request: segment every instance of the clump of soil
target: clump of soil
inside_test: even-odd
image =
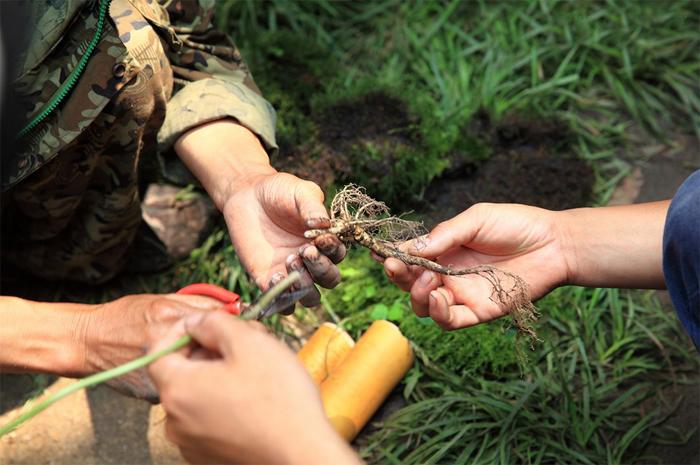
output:
[[[521,203],[556,210],[585,206],[591,199],[594,176],[592,169],[585,161],[577,157],[572,149],[573,136],[565,124],[555,120],[532,120],[519,115],[509,116],[494,124],[484,112],[478,113],[465,128],[462,149],[454,148],[448,157],[426,148],[418,129],[420,121],[411,114],[403,100],[377,90],[352,99],[344,99],[311,115],[315,129],[313,138],[300,146],[289,148],[273,161],[278,168],[316,182],[326,191],[330,186],[355,182],[365,186],[373,195],[402,210],[413,208],[423,215],[428,226],[453,216],[475,203],[484,201]],[[447,157],[450,165],[438,179],[432,178],[441,171]],[[414,202],[431,179],[421,203]]]
[[[316,119],[320,129],[319,140],[333,151],[340,154],[347,153],[360,143],[369,142],[380,146],[402,144],[412,144],[415,140],[415,134],[411,127],[417,122],[410,117],[403,102],[382,92],[372,92],[353,100],[342,101],[320,112]]]
[[[586,206],[592,197],[592,187],[595,179],[593,171],[586,161],[577,157],[571,147],[572,135],[565,125],[556,121],[535,121],[516,116],[506,118],[498,124],[493,124],[483,115],[477,115],[470,131],[477,132],[489,139],[493,150],[491,157],[480,165],[473,163],[454,164],[442,177],[433,181],[426,192],[423,210],[427,224],[433,224],[453,216],[475,203],[482,202],[519,203],[555,210]],[[465,157],[454,157],[460,161]]]
[[[351,179],[361,179],[363,184],[372,186],[381,184],[383,180],[391,171],[396,160],[395,155],[404,151],[413,149],[417,144],[418,138],[415,128],[416,120],[411,117],[402,101],[378,90],[352,99],[342,100],[317,112],[312,118],[317,134],[317,140],[312,140],[297,147],[290,147],[288,152],[277,157],[274,162],[278,168],[318,183],[324,190],[336,182],[344,182]]]

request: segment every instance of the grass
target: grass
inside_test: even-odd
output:
[[[613,290],[570,288],[557,291],[540,303],[545,316],[539,331],[544,343],[538,347],[522,377],[514,373],[492,380],[481,377],[458,377],[451,373],[444,373],[418,384],[408,397],[413,402],[387,420],[361,452],[374,463],[397,461],[406,463],[625,463],[636,457],[647,442],[677,434],[658,427],[678,399],[664,393],[664,387],[685,381],[680,373],[694,366],[692,362],[674,357],[686,351],[676,342],[683,339],[673,315],[662,312],[650,293],[634,294]],[[682,437],[688,437],[692,431],[686,431]]]

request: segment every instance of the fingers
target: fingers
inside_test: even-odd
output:
[[[268,284],[267,291],[273,287],[278,283],[283,280],[286,276],[283,272],[278,272],[273,275]],[[278,312],[284,315],[289,315],[293,313],[295,308],[295,304],[293,304],[288,307]],[[301,276],[300,281],[303,281],[304,279],[303,273],[300,271]],[[289,272],[290,268],[287,268],[288,272]]]
[[[345,257],[346,251],[345,245],[333,234],[324,234],[315,239],[313,243],[321,253],[330,259],[335,264],[339,263]]]
[[[243,323],[232,316],[221,312],[212,312],[210,313],[201,313],[190,315],[184,319],[184,326],[187,333],[198,343],[205,349],[221,354],[225,358],[232,355],[232,344],[234,337],[236,326]]]
[[[438,288],[441,283],[441,280],[438,275],[430,271],[424,271],[414,283],[410,289],[411,306],[418,317],[425,317],[429,315],[429,297],[430,293]]]
[[[322,254],[315,245],[306,244],[299,249],[299,254],[306,268],[312,277],[313,281],[325,288],[334,288],[340,281],[340,273],[338,269],[329,258]]]
[[[400,288],[405,291],[409,291],[422,270],[421,268],[413,266],[409,266],[397,259],[393,258],[387,258],[384,262],[384,266],[385,272],[389,279],[393,282]]]
[[[437,225],[428,235],[409,242],[407,246],[410,252],[416,255],[428,258],[433,258],[441,255],[451,249],[458,246],[468,245],[478,233],[484,221],[487,211],[482,205],[478,204],[460,214]]]
[[[148,367],[148,373],[159,392],[164,383],[171,378],[173,373],[177,373],[182,365],[186,362],[185,351],[181,350],[161,358],[152,363]],[[179,321],[171,326],[163,338],[162,338],[151,348],[150,352],[153,353],[165,349],[187,333],[185,327],[184,319]]]
[[[292,290],[297,290],[305,288],[311,288],[308,294],[303,297],[300,301],[301,304],[307,307],[312,307],[320,304],[320,294],[318,290],[314,285],[314,282],[311,276],[305,267],[300,255],[291,255],[287,258],[286,267],[288,272],[297,271],[302,278],[293,285]],[[284,314],[291,314],[294,310],[294,305],[292,305],[289,313],[286,310],[282,312]]]
[[[472,310],[468,307],[464,305],[454,305],[454,299],[451,292],[444,288],[440,288],[431,292],[429,298],[429,315],[438,325],[447,330],[451,330],[463,328],[475,325],[481,323]]]
[[[309,229],[326,228],[330,227],[330,222],[329,217],[324,205],[324,195],[319,186],[312,182],[308,181],[302,181],[295,184],[294,191],[294,198],[297,210],[306,225]]]

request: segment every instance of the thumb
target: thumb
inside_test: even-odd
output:
[[[187,359],[185,354],[188,349],[182,349],[178,351],[161,358],[150,364],[147,368],[150,376],[156,388],[160,391],[169,378],[170,380],[173,373],[179,372]],[[171,326],[165,336],[160,340],[151,348],[150,353],[155,353],[168,347],[185,334],[185,329],[183,321],[181,320]]]
[[[323,192],[318,185],[310,181],[300,181],[295,187],[294,194],[294,198],[297,210],[306,227],[311,228],[326,228],[330,226],[330,221],[328,213],[324,205],[324,196]]]
[[[456,247],[467,246],[475,239],[484,222],[484,216],[479,209],[472,207],[450,219],[439,224],[427,235],[415,239],[408,244],[408,250],[412,254],[427,258],[434,258],[439,256]]]
[[[186,332],[199,344],[210,351],[218,353],[225,357],[231,356],[233,352],[232,347],[236,325],[242,323],[234,317],[222,312],[209,312],[207,313],[199,313],[190,315],[184,319],[184,324]]]

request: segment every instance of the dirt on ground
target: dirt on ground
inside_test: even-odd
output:
[[[83,390],[61,400],[59,404],[43,412],[21,428],[0,438],[0,463],[7,465],[91,465],[95,464],[122,465],[146,465],[185,464],[179,452],[164,436],[164,425],[165,413],[160,406],[152,406],[146,402],[124,397],[104,385],[93,389]],[[4,424],[21,410],[25,396],[22,389],[33,389],[30,375],[3,375],[0,381],[0,389],[3,399],[3,408],[0,423]],[[44,395],[57,391],[75,381],[60,377],[50,387]],[[4,409],[14,404],[16,408]]]
[[[357,174],[353,171],[361,164],[365,165],[361,174],[368,184],[380,182],[382,177],[391,171],[391,166],[394,162],[394,154],[403,149],[415,145],[418,137],[415,127],[416,120],[411,117],[404,103],[398,99],[382,92],[372,92],[354,99],[343,100],[312,115],[312,119],[317,130],[317,138],[299,146],[287,148],[287,153],[280,153],[274,161],[278,168],[317,183],[325,190],[335,183],[343,183]],[[357,161],[358,154],[368,152],[367,147],[372,147],[383,156],[363,156],[362,164]]]
[[[494,152],[484,163],[459,162],[466,157],[454,157],[453,165],[427,188],[423,207],[419,209],[429,227],[440,221],[450,218],[477,202],[520,203],[555,210],[560,210],[585,206],[590,202],[594,180],[594,172],[587,162],[577,157],[570,145],[571,135],[565,126],[553,121],[530,121],[514,115],[493,126],[486,115],[482,114],[468,131],[487,138]]]

